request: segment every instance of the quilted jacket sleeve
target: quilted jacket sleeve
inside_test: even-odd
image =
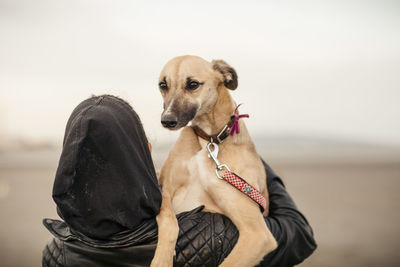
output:
[[[64,263],[63,242],[56,238],[52,238],[45,247],[43,251],[42,263],[42,267],[63,267]]]

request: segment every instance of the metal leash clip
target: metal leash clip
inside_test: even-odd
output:
[[[216,166],[216,174],[219,179],[223,179],[223,178],[219,173],[220,170],[221,172],[224,168],[229,171],[230,171],[229,167],[225,164],[221,164],[218,159],[217,157],[218,157],[219,148],[217,144],[212,142],[211,142],[207,144],[207,147],[206,147],[209,153],[208,156],[210,158],[215,162]]]

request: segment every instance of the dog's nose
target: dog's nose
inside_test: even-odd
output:
[[[164,127],[168,128],[172,128],[176,126],[178,122],[177,116],[176,116],[172,114],[167,114],[169,115],[163,115],[161,119],[161,122]]]

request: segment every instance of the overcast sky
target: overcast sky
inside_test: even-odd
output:
[[[238,103],[244,103],[240,111],[251,114],[247,124],[253,135],[278,136],[324,137],[373,143],[400,144],[400,5],[398,1],[156,1],[40,0],[34,1],[0,0],[0,139],[27,138],[61,142],[66,122],[72,110],[79,102],[93,94],[105,93],[118,95],[128,100],[141,117],[148,135],[153,142],[162,142],[176,137],[160,126],[162,100],[157,87],[158,75],[164,64],[172,57],[187,54],[198,55],[206,59],[224,59],[237,70],[239,77],[239,88],[231,94]]]

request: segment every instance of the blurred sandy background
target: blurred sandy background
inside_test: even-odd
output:
[[[392,0],[360,1],[355,0],[343,1],[196,1],[66,0],[0,0],[0,266],[40,266],[41,250],[50,237],[40,222],[44,217],[57,218],[51,192],[65,125],[72,110],[79,102],[93,94],[115,94],[131,103],[142,119],[147,134],[153,145],[153,157],[159,169],[177,133],[163,130],[159,122],[162,109],[162,100],[157,88],[158,75],[165,62],[176,55],[193,54],[209,59],[224,59],[238,71],[240,87],[231,94],[241,106],[241,112],[251,114],[246,121],[260,154],[282,177],[299,208],[306,216],[313,228],[319,247],[301,266],[399,266],[400,184],[400,3]]]

